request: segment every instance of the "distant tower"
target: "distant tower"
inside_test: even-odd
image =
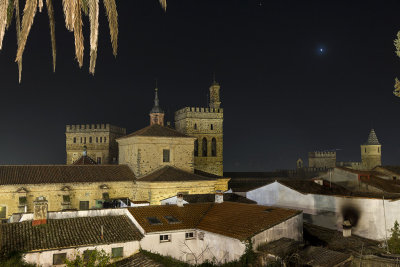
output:
[[[220,176],[223,176],[223,110],[220,106],[220,85],[214,80],[209,89],[210,91],[209,107],[186,107],[175,112],[175,126],[177,130],[187,135],[192,136],[197,138],[194,145],[194,169],[201,171],[206,172]]]
[[[302,169],[303,167],[303,161],[300,157],[296,162],[297,169]]]
[[[155,89],[155,94],[154,105],[150,112],[150,125],[157,124],[163,126],[164,126],[164,112],[159,105],[158,90],[157,85]]]
[[[370,170],[377,166],[381,166],[381,145],[379,142],[375,132],[372,128],[369,134],[367,142],[365,144],[361,145],[361,158],[363,170],[364,169]]]

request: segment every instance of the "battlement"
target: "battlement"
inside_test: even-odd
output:
[[[336,159],[336,151],[313,151],[308,153],[309,158],[330,158],[335,157]]]
[[[101,132],[111,132],[120,134],[124,135],[126,134],[126,130],[127,129],[116,126],[108,124],[86,124],[70,125],[66,125],[66,133],[82,133]]]
[[[206,107],[207,108],[201,107],[185,107],[175,112],[175,115],[178,115],[189,112],[196,113],[223,113],[223,108],[217,108],[219,109],[214,108],[210,108]]]

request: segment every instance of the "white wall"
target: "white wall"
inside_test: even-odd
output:
[[[177,196],[172,196],[174,197],[167,198],[163,200],[160,201],[161,205],[176,205],[177,201]],[[183,204],[188,204],[188,202],[184,200],[183,199]]]
[[[74,259],[77,254],[82,254],[86,250],[92,250],[96,249],[99,251],[103,250],[107,253],[111,254],[112,248],[120,247],[124,247],[123,250],[123,258],[129,257],[133,254],[137,253],[139,250],[139,241],[131,241],[133,242],[120,243],[108,244],[106,245],[90,246],[75,248],[55,250],[49,250],[40,252],[28,253],[24,255],[24,260],[28,263],[37,264],[38,266],[45,267],[53,266],[53,254],[67,253],[67,259]]]
[[[360,215],[357,225],[353,227],[352,232],[357,235],[376,240],[382,240],[386,238],[386,233],[390,238],[390,228],[393,227],[395,220],[400,221],[400,201],[394,201],[378,199],[334,196],[311,194],[303,194],[289,188],[277,182],[262,187],[248,192],[247,191],[246,197],[257,202],[260,205],[277,206],[303,210],[304,214],[304,221],[333,229],[342,230],[343,214],[346,208],[353,210]],[[383,207],[385,205],[385,215]]]
[[[187,231],[154,233],[147,234],[141,241],[141,245],[142,249],[154,252],[166,256],[170,256],[178,260],[187,261],[187,254],[193,253],[198,260],[197,263],[203,262],[206,260],[220,262],[238,260],[245,250],[245,244],[239,240],[205,231],[192,229],[185,230]],[[171,242],[160,242],[160,234],[171,234]],[[185,240],[185,232],[193,232],[197,233],[196,238],[188,240]],[[199,240],[197,234],[201,232],[204,232],[204,240]],[[195,261],[191,261],[192,264],[196,263]]]

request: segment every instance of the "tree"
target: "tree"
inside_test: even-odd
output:
[[[111,263],[111,259],[110,255],[103,250],[100,251],[96,250],[88,250],[84,252],[89,253],[87,254],[81,254],[77,251],[75,258],[71,260],[66,259],[65,263],[67,267],[100,267],[113,266]]]
[[[396,254],[400,254],[400,229],[398,221],[396,220],[392,229],[391,227],[391,236],[388,242],[389,251],[392,253]]]
[[[55,22],[53,6],[53,0],[25,0],[25,4],[21,21],[20,16],[20,0],[0,0],[0,49],[1,51],[5,32],[10,26],[15,15],[17,39],[17,53],[15,61],[18,65],[19,73],[19,82],[21,82],[22,68],[22,59],[28,36],[34,21],[37,10],[42,11],[44,3],[46,1],[46,6],[49,19],[53,62],[53,70],[55,73],[56,63],[56,49]],[[89,16],[90,26],[90,63],[89,72],[94,75],[97,56],[99,17],[99,0],[62,0],[66,28],[70,31],[74,33],[75,43],[75,54],[80,68],[83,64],[84,41],[82,26],[83,28],[82,17],[84,15]],[[110,34],[114,57],[117,55],[118,39],[118,16],[116,2],[115,0],[103,0],[104,5],[109,24]],[[158,0],[165,12],[167,4],[166,0]]]

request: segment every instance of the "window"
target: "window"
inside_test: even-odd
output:
[[[63,195],[63,202],[66,203],[70,203],[70,195]]]
[[[393,180],[397,180],[397,177],[395,176],[393,176]]]
[[[79,209],[82,210],[89,210],[89,201],[80,201],[79,204]]]
[[[194,156],[196,156],[197,158],[198,154],[198,140],[196,139],[194,143]]]
[[[160,242],[170,242],[171,240],[171,236],[169,235],[160,235]]]
[[[367,150],[365,147],[365,152],[366,154]]]
[[[66,253],[60,253],[58,254],[53,254],[53,265],[58,265],[65,264],[66,257]]]
[[[197,124],[195,122],[194,127],[194,129],[197,130]]]
[[[96,143],[98,143],[98,137],[96,137]]]
[[[147,217],[148,222],[152,225],[160,225],[162,224],[160,220],[158,218],[154,217]]]
[[[172,216],[164,216],[164,217],[168,222],[169,224],[173,224],[180,223],[180,221],[176,218]]]
[[[86,137],[84,137],[84,144],[86,144]]]
[[[101,157],[97,157],[97,164],[101,164]]]
[[[0,218],[6,218],[6,207],[4,206],[0,206]]]
[[[114,258],[123,257],[123,247],[115,247],[117,248],[112,248],[112,252],[111,255],[112,253],[111,257]]]
[[[103,193],[102,194],[103,199],[106,199],[104,200],[109,199],[109,193],[107,192]]]
[[[73,138],[73,143],[76,143],[76,137]]]
[[[102,137],[100,137],[100,143],[102,143]]]
[[[104,143],[108,142],[105,140],[107,140],[105,136],[104,139]]]
[[[86,264],[89,261],[91,256],[96,253],[96,250],[85,250],[83,254],[83,260]]]
[[[211,151],[213,157],[217,156],[217,150],[216,139],[214,138],[212,138]]]
[[[207,139],[204,137],[202,140],[202,155],[203,157],[207,157]]]
[[[163,162],[170,162],[170,150],[168,149],[164,149],[163,152]]]
[[[211,124],[210,127],[211,130],[213,130],[213,124]]]
[[[19,199],[19,205],[26,205],[27,203],[27,197],[25,196],[20,196]]]
[[[378,146],[378,154],[380,152],[380,148]]]
[[[80,141],[81,144],[83,140],[81,136]]]
[[[89,137],[89,143],[92,143],[92,137]]]
[[[189,233],[185,233],[185,238],[188,239],[193,239],[194,237],[194,232],[187,232]]]

